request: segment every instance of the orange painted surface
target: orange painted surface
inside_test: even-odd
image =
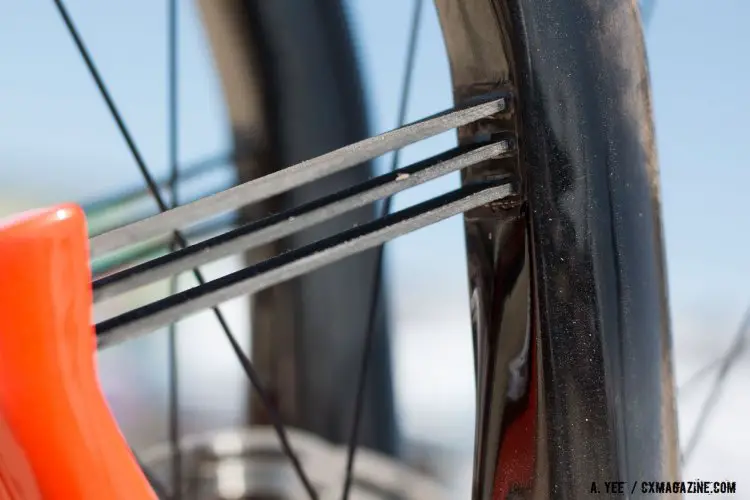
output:
[[[17,500],[143,500],[156,498],[131,453],[112,416],[101,392],[96,375],[95,357],[96,345],[92,322],[92,299],[86,224],[82,210],[73,204],[31,212],[0,221],[0,499]]]

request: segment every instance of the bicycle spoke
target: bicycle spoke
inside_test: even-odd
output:
[[[378,299],[381,295],[384,245],[380,245],[377,250],[373,281],[373,288],[369,310],[359,373],[357,381],[352,428],[350,432],[344,483],[342,493],[342,499],[347,500],[351,489],[353,474],[353,468],[357,445],[367,377],[372,348],[378,308]],[[422,0],[414,0],[412,16],[398,114],[397,129],[405,124],[409,100],[417,45],[421,22]],[[380,217],[386,216],[390,211],[392,200],[392,194],[385,199],[381,208]],[[394,150],[389,171],[395,171],[398,166],[401,148]]]
[[[170,180],[169,185],[173,208],[179,204],[177,185],[179,176],[178,163],[179,118],[178,89],[178,68],[177,64],[178,48],[178,13],[176,0],[168,0],[168,92],[169,103],[168,108],[168,124]],[[168,338],[169,413],[169,439],[172,450],[171,457],[171,470],[172,492],[175,500],[180,500],[182,496],[182,456],[180,444],[179,395],[179,369],[177,355],[176,321],[169,325]],[[170,280],[170,294],[178,293],[179,275],[175,275]],[[173,240],[172,249],[177,250],[177,242]]]
[[[678,387],[678,397],[682,397],[690,389],[710,374],[718,369],[722,365],[725,360],[726,356],[721,356],[708,363],[688,378],[688,380]]]
[[[476,148],[458,148],[408,167],[382,175],[363,183],[289,210],[256,221],[177,251],[96,280],[93,284],[94,300],[98,301],[129,291],[175,274],[224,257],[264,245],[390,195],[446,174],[504,154],[510,154],[512,141],[509,139]]]
[[[90,240],[92,258],[106,253],[177,229],[204,219],[270,198],[281,193],[370,160],[385,153],[491,115],[506,111],[506,98],[493,95],[478,99],[480,104],[457,108],[400,128],[347,146],[198,200],[95,237]]]
[[[101,199],[98,199],[81,204],[82,208],[88,217],[99,215],[99,212],[104,212],[121,207],[150,195],[148,188],[144,188],[139,185]],[[180,184],[193,179],[219,168],[229,166],[235,161],[235,157],[230,154],[223,154],[210,157],[191,163],[179,166],[180,174],[179,178]],[[160,190],[169,188],[170,184],[170,177],[160,179],[155,181]]]
[[[133,214],[128,214],[127,221],[123,210],[116,217],[111,214],[96,214],[92,217],[87,216],[89,238],[94,238],[107,233],[115,229],[127,226],[144,218],[162,213],[158,208],[157,210],[137,211]],[[173,238],[173,233],[165,233],[164,235],[148,240],[144,240],[104,256],[106,258],[123,251],[127,251],[136,246],[151,243],[155,241],[169,241]],[[220,185],[218,189],[212,189],[196,196],[186,197],[182,198],[181,205],[186,204],[227,188]],[[208,220],[210,224],[220,219],[227,220],[236,221],[236,215],[230,212]],[[189,231],[194,228],[192,226],[185,231]],[[184,179],[181,173],[180,179]],[[104,218],[104,224],[100,221]],[[222,183],[225,187],[227,183]],[[164,192],[169,193],[169,189]],[[169,188],[169,183],[166,187]]]
[[[151,193],[161,212],[167,212],[167,206],[162,198],[157,186],[117,108],[94,63],[66,9],[62,0],[53,0],[76,46],[110,111],[132,154]],[[313,499],[317,499],[317,495],[292,448],[288,441],[283,425],[278,414],[275,410],[261,383],[260,379],[255,372],[249,359],[242,350],[231,331],[229,326],[218,307],[213,307],[213,312],[239,361],[268,412],[273,426],[279,438],[282,448],[287,456],[309,495]],[[174,237],[180,247],[187,247],[187,242],[179,231],[174,231]],[[200,286],[206,283],[199,269],[194,269],[193,273]],[[93,245],[91,254],[93,258]]]
[[[718,373],[708,397],[701,408],[697,423],[692,433],[682,454],[682,461],[684,464],[688,462],[697,446],[704,431],[708,420],[716,405],[721,394],[721,390],[730,370],[745,350],[747,338],[750,333],[750,306],[746,311],[736,334],[731,344],[718,369]]]
[[[79,33],[67,11],[62,0],[53,0],[85,64],[109,110],[139,169],[160,210],[164,211],[168,208],[159,194],[158,187],[150,174],[143,158],[133,139],[131,134],[113,100],[109,91],[104,82]]]
[[[144,474],[151,487],[156,495],[158,500],[173,500],[168,494],[165,487],[154,474],[150,472],[146,466],[141,461],[135,453],[131,451],[136,461],[140,467]]]
[[[158,240],[129,248],[123,251],[114,253],[92,263],[92,273],[94,277],[94,286],[102,278],[130,268],[134,264],[156,259],[166,254],[170,254],[170,243],[173,237],[161,241]],[[232,217],[213,220],[209,223],[199,226],[192,230],[188,230],[184,234],[187,241],[202,241],[219,233],[227,231],[235,225],[236,219]],[[183,269],[187,272],[192,269]]]
[[[106,348],[157,329],[175,320],[239,296],[251,294],[312,271],[329,264],[379,245],[386,241],[471,209],[515,194],[515,185],[511,182],[471,185],[313,243],[285,253],[171,296],[156,301],[96,324],[98,348]]]

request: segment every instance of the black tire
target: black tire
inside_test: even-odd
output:
[[[202,1],[201,5],[233,119],[236,149],[240,152],[250,149],[253,161],[239,161],[240,183],[362,139],[369,135],[364,96],[344,10],[339,0]],[[253,357],[280,408],[286,423],[309,431],[337,443],[347,441],[353,414],[355,387],[372,294],[376,252],[369,251],[256,295],[253,319]],[[395,453],[396,430],[389,345],[386,329],[385,302],[379,299],[379,315],[361,423],[361,445],[388,453]],[[279,211],[363,181],[372,174],[369,163],[316,182],[271,201],[263,207],[247,210],[246,215],[253,219],[269,211]],[[298,246],[374,219],[373,206],[352,212],[251,255],[252,259]],[[243,112],[232,113],[232,106],[247,106],[249,96],[263,106],[262,133]],[[235,45],[225,51],[222,39],[228,30],[235,30]],[[253,404],[252,423],[265,423],[261,405]],[[250,85],[240,85],[235,78],[239,69]]]
[[[506,170],[516,171],[525,187],[525,210],[499,215],[484,211],[466,215],[467,242],[478,362],[478,438],[474,498],[586,498],[604,490],[604,481],[628,481],[628,486],[649,477],[669,482],[678,479],[679,467],[657,166],[652,125],[648,71],[637,5],[631,1],[591,0],[548,2],[533,0],[469,0],[459,3],[437,0],[451,63],[456,100],[502,87],[515,93],[515,117],[486,124],[484,128],[511,129],[518,134],[520,155],[517,164],[497,162],[467,170],[466,183]],[[517,361],[522,359],[528,382],[523,396],[509,396]],[[463,141],[471,141],[477,128],[465,127],[458,132]],[[523,275],[528,275],[528,303]],[[629,495],[642,496],[638,488]]]
[[[555,3],[526,0],[436,0],[451,63],[456,101],[492,90],[505,89],[515,94],[514,115],[459,129],[460,141],[471,141],[479,133],[512,129],[518,136],[520,157],[470,168],[463,174],[466,183],[511,170],[519,175],[524,189],[524,205],[480,209],[466,215],[466,226],[478,376],[479,406],[475,498],[488,499],[532,492],[548,498],[581,498],[593,495],[592,484],[603,489],[604,481],[675,480],[679,474],[668,314],[658,188],[647,67],[637,6],[627,1],[583,0]],[[328,89],[361,110],[361,94],[349,92],[357,77],[341,88],[345,74],[355,73],[340,6],[336,1],[288,0],[243,4],[263,26],[244,30],[262,34],[259,54],[273,78],[266,81],[277,94],[269,105],[269,130],[279,132],[268,154],[280,166],[318,154],[362,137],[365,131],[352,124],[360,120]],[[365,255],[347,275],[342,265],[260,297],[274,314],[265,320],[274,325],[284,307],[299,314],[301,324],[274,326],[276,331],[301,332],[302,336],[289,336],[297,352],[293,362],[307,379],[295,376],[293,390],[308,382],[295,398],[293,414],[309,416],[315,400],[329,402],[333,391],[343,398],[301,426],[339,442],[346,430],[349,392],[339,385],[354,347],[335,343],[363,329],[358,310],[370,283],[350,284],[363,298],[347,297],[350,315],[330,325],[320,311],[333,311],[346,278],[368,276]],[[394,437],[391,402],[383,415],[367,414],[376,431],[365,444],[382,448]],[[302,124],[318,120],[326,112],[348,126],[306,142]],[[380,374],[369,381],[384,392],[370,401],[392,401],[385,344],[380,346]],[[281,208],[335,188],[329,180],[276,202]],[[310,341],[324,348],[335,345],[333,355],[341,363],[322,363]],[[284,58],[303,41],[311,56]],[[364,168],[356,178],[337,177],[337,187],[365,178]],[[523,382],[524,392],[510,397],[509,388]],[[292,247],[322,233],[284,242]],[[373,212],[361,211],[356,216],[365,221]],[[291,113],[299,113],[299,121],[287,121]],[[333,106],[326,110],[316,107],[325,102]],[[296,85],[289,75],[300,74]]]
[[[561,3],[554,9],[542,2],[517,0],[511,8],[521,111],[524,163],[528,173],[528,189],[541,350],[549,434],[548,461],[555,479],[550,492],[561,498],[580,498],[582,492],[590,493],[591,481],[615,477],[630,484],[655,476],[665,481],[678,480],[678,456],[669,323],[656,153],[652,120],[650,88],[643,36],[636,2],[579,0]]]

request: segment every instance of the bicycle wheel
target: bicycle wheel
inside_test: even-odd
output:
[[[289,0],[275,2],[200,2],[220,72],[231,117],[236,151],[252,151],[253,161],[239,162],[238,181],[244,182],[367,137],[367,123],[360,81],[340,0],[317,1]],[[353,362],[362,346],[373,289],[371,282],[377,254],[369,250],[347,260],[257,294],[252,318],[254,358],[286,422],[338,443],[345,442],[354,383],[330,391],[330,380],[344,380],[358,367]],[[385,302],[379,298],[372,368],[362,418],[362,444],[392,454],[397,444],[391,380],[389,342],[386,332]],[[271,212],[280,212],[369,179],[372,167],[366,164],[283,194],[265,205],[247,207],[245,220],[255,220]],[[336,219],[272,243],[271,248],[259,248],[250,255],[250,262],[304,245],[375,218],[374,208],[365,206]],[[266,422],[263,415],[256,413],[251,421]],[[250,407],[262,413],[262,405],[255,404]],[[320,347],[336,345],[334,352]]]
[[[250,149],[260,157],[239,167],[244,184],[91,239],[94,256],[254,202],[265,202],[265,209],[246,209],[247,226],[133,267],[94,285],[95,295],[139,285],[180,264],[185,271],[202,263],[255,235],[253,259],[264,252],[292,249],[229,275],[96,324],[99,347],[111,345],[237,295],[258,292],[260,351],[278,350],[295,360],[294,384],[272,358],[265,369],[286,418],[331,440],[342,440],[340,406],[319,412],[315,402],[297,394],[298,382],[318,398],[337,401],[340,387],[319,375],[343,377],[349,346],[331,348],[332,362],[319,358],[321,336],[340,339],[356,330],[368,346],[379,336],[380,375],[371,389],[371,401],[385,401],[385,410],[371,407],[372,445],[393,451],[393,430],[386,343],[377,328],[381,245],[390,238],[460,212],[465,215],[477,381],[477,425],[473,498],[587,498],[610,481],[633,481],[652,476],[674,481],[678,476],[667,307],[656,170],[647,75],[638,14],[633,3],[578,0],[555,7],[530,0],[473,0],[461,3],[436,0],[453,79],[456,108],[380,136],[298,163],[362,135],[359,94],[338,100],[325,77],[316,88],[340,114],[344,129],[304,138],[319,111],[305,78],[286,86],[295,70],[306,75],[329,57],[343,61],[344,81],[354,82],[350,56],[330,56],[339,46],[349,55],[337,2],[204,3],[204,11],[230,105],[238,150]],[[2,295],[3,330],[45,335],[56,346],[65,346],[65,315],[56,310],[49,289],[65,281],[76,284],[68,299],[76,304],[77,335],[86,335],[88,286],[81,218],[74,208],[64,207],[9,223],[0,237],[0,262],[6,275],[23,284],[23,293]],[[339,493],[315,463],[347,464],[344,498],[358,473],[360,493],[383,497],[437,498],[430,486],[377,488],[397,472],[362,454],[353,470],[357,423],[347,452],[316,453],[321,444],[275,428],[280,444],[269,448],[267,437],[258,433],[191,443],[203,460],[287,454],[311,498]],[[55,453],[71,471],[65,480],[47,468],[42,491],[91,491],[84,472],[96,470],[106,491],[128,488],[130,498],[150,497],[96,392],[92,368],[86,372],[87,401],[111,446],[102,452],[93,436],[83,455],[69,456],[77,437],[63,437],[66,426],[44,429]],[[459,148],[367,181],[367,170],[352,168],[379,155],[452,128],[458,128]],[[370,201],[456,169],[462,171],[462,189],[387,216],[371,221]],[[259,234],[289,235],[294,223],[303,228],[359,207],[352,219],[288,239],[274,249]],[[12,419],[33,468],[43,468],[41,449],[31,441],[29,430]],[[40,356],[39,345],[4,338],[2,352]],[[35,323],[19,312],[32,300],[53,313],[47,323]],[[350,309],[340,322],[324,309],[330,291]],[[33,378],[63,411],[72,392],[53,397],[56,380]],[[311,276],[309,271],[357,253],[349,268]],[[2,415],[15,418],[29,403],[3,397]],[[256,420],[279,424],[266,393]],[[303,321],[285,324],[278,307],[290,307]],[[7,368],[6,378],[19,381],[26,368],[22,363]],[[301,49],[298,60],[288,49],[289,66],[276,60],[282,47]],[[297,35],[311,27],[310,19],[321,20],[320,36]],[[275,66],[261,80],[247,77],[273,60]],[[362,276],[372,277],[373,287],[341,284]],[[20,265],[38,265],[46,272],[24,277]],[[380,482],[367,483],[361,464]],[[74,410],[59,418],[74,426]],[[304,274],[306,278],[294,285],[278,285]],[[313,479],[304,475],[301,464],[315,469]],[[349,386],[362,393],[363,376]],[[67,243],[55,246],[50,257],[49,240]],[[266,217],[267,206],[282,212]],[[361,250],[379,248],[365,259]],[[266,494],[282,492],[264,484]],[[300,30],[282,30],[298,21]],[[259,377],[246,368],[256,386]]]
[[[494,126],[518,131],[521,153],[518,161],[482,171],[467,169],[466,180],[505,170],[517,170],[526,185],[526,215],[509,229],[489,214],[466,219],[471,274],[479,382],[478,451],[475,474],[477,498],[505,497],[515,491],[557,498],[582,498],[613,477],[631,484],[642,477],[678,477],[676,427],[658,189],[647,69],[637,6],[630,2],[573,1],[558,5],[522,0],[507,2],[476,1],[459,4],[438,1],[458,100],[503,82],[517,91],[518,112],[514,119]],[[529,378],[531,386],[524,395],[516,389]],[[461,132],[466,141],[479,131],[468,128]],[[519,368],[524,360],[529,366],[525,375]]]

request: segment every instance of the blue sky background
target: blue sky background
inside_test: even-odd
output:
[[[711,310],[737,319],[744,303],[750,300],[746,282],[750,267],[747,251],[748,171],[747,124],[750,100],[745,89],[748,76],[746,49],[750,42],[745,22],[750,14],[750,5],[740,0],[722,0],[708,8],[698,0],[658,1],[647,37],[651,66],[663,190],[672,302],[676,314]],[[6,205],[45,202],[67,197],[77,198],[140,181],[135,167],[50,1],[5,2],[0,8],[0,39],[3,67],[0,77],[0,106],[3,118],[0,128],[0,180]],[[71,0],[67,3],[153,171],[166,172],[165,127],[165,9],[161,2],[131,1],[98,2]],[[395,0],[348,1],[372,103],[370,108],[374,132],[386,130],[395,124],[399,80],[407,32],[409,3]],[[185,2],[182,18],[181,57],[181,159],[188,161],[227,150],[229,142],[218,84],[192,3]],[[410,118],[423,116],[451,103],[447,65],[433,7],[427,1]],[[413,148],[403,161],[445,146],[452,137],[445,137]]]
[[[658,0],[647,34],[661,171],[665,228],[678,375],[680,380],[724,350],[745,306],[750,302],[748,248],[750,244],[750,153],[747,122],[750,111],[748,49],[750,45],[750,3],[743,0],[721,0],[708,4],[703,0]],[[50,0],[0,3],[0,214],[64,200],[80,199],[141,182],[136,168]],[[115,1],[68,0],[68,5],[152,171],[166,174],[166,9],[163,3],[143,0]],[[440,300],[447,312],[442,324],[468,324],[460,218],[455,218],[392,243],[388,250],[396,304],[407,303],[402,309],[425,310]],[[411,5],[403,0],[347,0],[369,95],[373,133],[394,127]],[[180,158],[187,162],[227,151],[230,143],[219,86],[192,2],[185,2],[182,14],[180,103],[181,107]],[[451,105],[448,67],[433,5],[426,1],[409,119],[416,119]],[[447,392],[471,407],[471,374],[468,369],[445,380],[438,392],[404,389],[400,397],[425,403]],[[452,175],[398,196],[397,207],[454,187],[458,178]],[[401,158],[405,163],[450,146],[454,138],[448,134],[409,148]],[[441,370],[440,366],[410,355],[397,362],[402,378]],[[471,367],[469,340],[466,335],[445,355],[461,358],[460,366]],[[398,330],[422,321],[404,316]],[[728,455],[726,466],[737,461],[739,455]],[[448,271],[436,278],[437,264]],[[685,416],[698,405],[686,403]],[[750,446],[750,436],[738,438]]]

